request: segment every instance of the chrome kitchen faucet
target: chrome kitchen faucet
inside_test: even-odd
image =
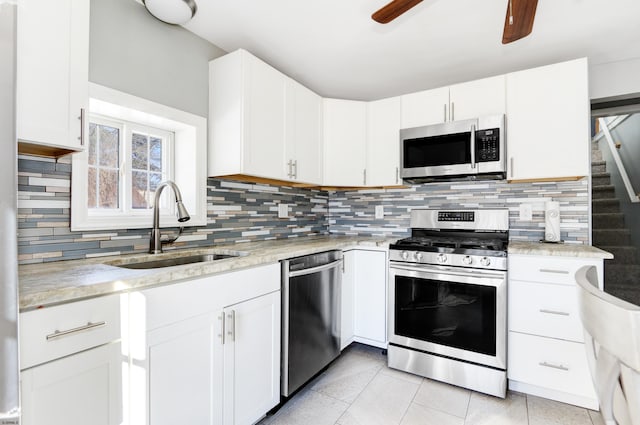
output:
[[[159,204],[161,192],[166,186],[170,186],[173,190],[175,198],[177,210],[177,216],[178,222],[184,222],[189,221],[190,217],[188,212],[183,204],[180,190],[173,181],[168,180],[159,184],[155,192],[153,218],[153,227],[150,236],[150,246],[149,253],[154,254],[162,253],[162,244],[173,242],[177,239],[161,241],[161,234],[159,226]]]

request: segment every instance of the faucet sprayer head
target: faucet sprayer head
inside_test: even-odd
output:
[[[190,220],[190,216],[187,210],[180,199],[176,201],[177,211],[177,216],[178,222],[185,222],[189,220]]]

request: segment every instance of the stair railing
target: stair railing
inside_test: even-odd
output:
[[[629,115],[622,115],[617,117],[609,123],[603,118],[599,118],[601,132],[592,138],[594,142],[604,137],[607,142],[607,146],[608,146],[615,163],[619,171],[631,202],[636,203],[640,202],[640,198],[634,190],[623,163],[621,159],[610,132],[611,128],[612,129],[629,117]]]

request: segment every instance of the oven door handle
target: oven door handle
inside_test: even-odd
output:
[[[427,266],[422,266],[418,267],[398,264],[391,264],[389,268],[397,270],[414,272],[418,273],[441,274],[445,273],[450,275],[466,277],[485,278],[489,278],[504,279],[506,276],[506,272],[500,272],[488,271],[480,269],[475,269],[472,271],[462,271],[445,266],[437,266],[438,268]]]

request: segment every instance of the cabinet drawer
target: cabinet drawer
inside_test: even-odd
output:
[[[554,390],[590,398],[596,398],[587,361],[584,344],[522,334],[515,332],[508,332],[508,378],[513,380]]]
[[[508,288],[508,327],[510,331],[515,331],[542,336],[552,337],[579,342],[583,342],[583,328],[579,315],[576,290],[574,286],[524,282],[520,281],[510,281]]]
[[[602,260],[595,261],[590,259],[561,257],[510,255],[508,261],[509,279],[569,285],[575,285],[575,274],[578,269],[586,265],[592,265],[596,266],[601,270]]]
[[[111,295],[27,312],[20,314],[20,320],[21,370],[119,339],[121,334],[120,315],[120,295]]]

